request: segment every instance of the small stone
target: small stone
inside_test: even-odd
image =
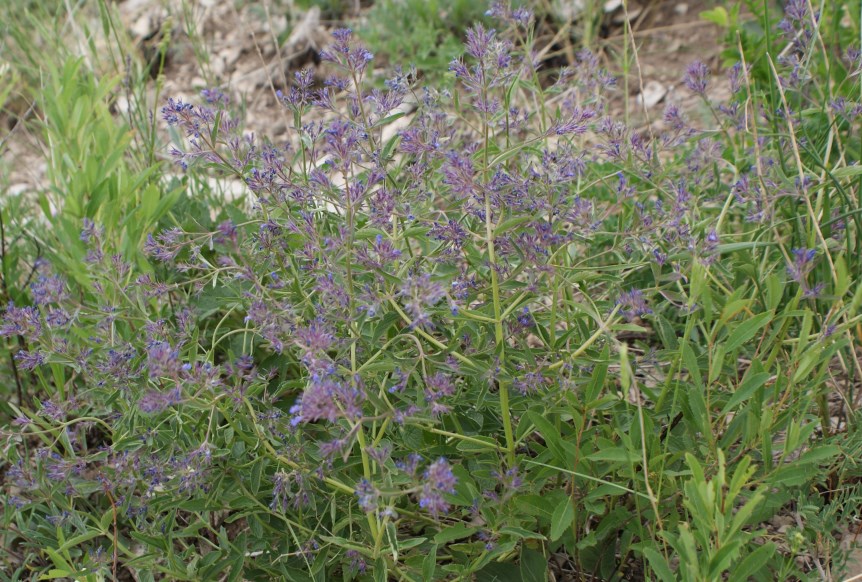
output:
[[[610,14],[614,12],[623,6],[623,0],[607,0],[604,5],[603,9],[605,13]]]
[[[638,105],[643,105],[648,109],[652,108],[662,101],[668,92],[667,88],[662,84],[657,81],[649,81],[644,88],[642,93],[637,96],[636,99]]]

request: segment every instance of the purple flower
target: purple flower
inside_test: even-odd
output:
[[[633,289],[629,291],[621,293],[616,303],[617,305],[621,306],[620,312],[630,321],[640,316],[651,314],[652,311],[647,304],[642,291],[638,289]]]
[[[88,244],[94,239],[98,240],[104,233],[104,228],[96,225],[95,222],[88,218],[83,218],[83,226],[79,239]]]
[[[42,332],[42,324],[40,318],[39,312],[36,308],[31,306],[18,308],[10,300],[0,326],[0,336],[8,336],[19,335],[31,341],[38,340]]]
[[[144,414],[156,414],[161,412],[170,406],[178,404],[182,401],[181,394],[181,390],[178,386],[168,391],[162,392],[151,390],[144,394],[138,402],[138,407]]]
[[[366,397],[362,391],[333,376],[322,378],[312,377],[308,386],[290,410],[293,417],[292,424],[313,422],[319,420],[334,422],[340,418],[345,418],[356,420],[362,416],[362,403]]]
[[[41,352],[21,350],[14,355],[15,360],[19,362],[20,366],[25,370],[32,370],[45,362],[45,356]]]
[[[51,303],[58,303],[64,300],[68,295],[65,288],[65,282],[62,278],[55,276],[46,276],[42,275],[30,286],[34,301],[38,305],[45,305]]]
[[[289,474],[282,471],[278,471],[272,476],[273,486],[273,499],[269,507],[274,510],[278,509],[283,512],[287,512],[287,502],[289,498],[291,478]]]
[[[812,288],[808,282],[808,276],[815,266],[817,250],[813,249],[796,248],[798,249],[792,249],[792,259],[790,263],[787,267],[788,276],[802,287],[803,297],[808,298],[815,298],[821,295],[825,287],[825,283],[816,283]]]
[[[71,319],[68,313],[63,308],[51,308],[46,316],[46,323],[52,328],[59,328],[65,326]]]
[[[52,400],[40,401],[41,407],[39,413],[39,415],[49,419],[55,422],[62,420],[65,417],[66,413],[64,409]]]
[[[512,9],[501,1],[495,1],[485,13],[486,16],[497,18],[505,22],[517,25],[524,28],[528,27],[533,18],[533,12],[523,7]]]
[[[361,574],[365,573],[367,566],[366,562],[358,551],[350,549],[346,552],[345,556],[350,559],[350,563],[349,568]]]
[[[229,97],[220,90],[216,88],[209,89],[203,89],[200,93],[206,102],[210,104],[227,105],[229,102]]]
[[[377,501],[379,496],[379,492],[370,482],[365,479],[361,479],[355,489],[355,493],[358,499],[358,504],[361,509],[366,512],[374,512],[377,508]]]
[[[433,306],[446,296],[443,286],[431,280],[430,274],[409,275],[402,284],[399,295],[405,298],[405,306],[412,317],[414,327],[430,324],[430,317],[426,311],[427,307]]]
[[[790,264],[788,264],[787,269],[788,276],[794,281],[800,284],[804,284],[807,275],[813,268],[817,252],[816,249],[811,249],[797,248],[792,250],[792,255]]]
[[[175,378],[179,376],[181,365],[179,358],[179,351],[171,348],[169,343],[162,341],[154,341],[149,344],[147,352],[147,366],[150,378],[166,377]]]
[[[474,58],[478,60],[483,60],[488,53],[495,36],[495,32],[493,29],[487,30],[480,24],[476,24],[471,28],[467,30],[465,48],[467,53]]]
[[[548,132],[558,135],[566,135],[570,134],[579,135],[583,134],[588,129],[590,121],[596,116],[596,112],[591,109],[587,109],[575,108],[566,121],[559,120]]]
[[[305,351],[310,352],[325,352],[331,349],[335,343],[335,338],[332,332],[322,320],[315,320],[306,326],[297,328],[295,335],[299,347]]]
[[[701,61],[698,60],[693,62],[687,67],[686,72],[683,78],[683,82],[689,90],[704,97],[708,83],[709,73],[707,66]]]
[[[427,510],[435,517],[448,512],[450,506],[443,496],[444,493],[454,493],[457,479],[452,472],[451,467],[446,459],[442,457],[427,467],[423,475],[423,483],[419,501],[420,507]]]
[[[154,238],[152,234],[148,234],[144,247],[144,252],[158,260],[165,262],[172,261],[179,253],[181,249],[181,243],[178,242],[180,237],[183,233],[179,228],[174,228],[161,232]]]
[[[416,453],[412,453],[404,459],[400,461],[396,461],[395,466],[400,470],[408,475],[415,479],[419,464],[422,460],[422,456]]]
[[[500,498],[504,500],[508,499],[514,495],[523,484],[523,480],[519,473],[519,469],[516,467],[508,468],[504,473],[495,472],[495,476],[499,483],[501,491]]]
[[[455,391],[455,387],[450,377],[442,373],[436,373],[425,380],[425,399],[429,402],[436,402],[439,398],[453,395]]]
[[[539,393],[542,390],[549,384],[551,380],[546,378],[539,372],[530,372],[520,378],[518,378],[514,381],[513,385],[521,394],[526,396]]]

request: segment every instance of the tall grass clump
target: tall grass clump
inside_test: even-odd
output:
[[[4,541],[12,580],[33,576],[93,580],[130,575],[142,580],[286,579],[546,580],[550,562],[585,579],[782,580],[838,575],[844,563],[838,536],[858,513],[858,467],[851,460],[862,448],[853,386],[859,382],[860,282],[859,49],[836,58],[823,24],[830,16],[794,0],[780,25],[738,49],[729,103],[711,101],[712,73],[697,61],[684,72],[683,82],[715,120],[715,130],[695,130],[677,106],[666,107],[662,134],[634,130],[614,117],[608,103],[616,81],[588,51],[579,54],[577,68],[545,73],[533,59],[532,14],[495,6],[498,31],[476,25],[466,31],[464,55],[449,64],[456,88],[441,91],[399,71],[374,89],[371,54],[344,28],[321,56],[331,74],[320,84],[305,70],[277,97],[293,127],[273,142],[245,133],[226,93],[207,89],[196,104],[170,99],[161,114],[176,140],[169,154],[191,175],[209,170],[244,181],[258,202],[250,215],[226,208],[214,226],[183,218],[146,236],[135,262],[97,216],[82,217],[78,239],[87,248],[80,278],[60,277],[55,266],[42,262],[27,298],[7,305],[0,334],[27,344],[14,355],[17,367],[42,379],[38,403],[20,408],[5,435]],[[386,129],[409,99],[419,106],[408,127],[391,137]],[[787,514],[795,524],[778,532],[769,521]]]

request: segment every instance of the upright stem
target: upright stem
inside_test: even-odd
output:
[[[495,251],[494,226],[492,219],[490,193],[486,187],[484,193],[485,226],[490,268],[494,318],[496,352],[498,353],[500,369],[504,369],[505,357],[505,339],[502,320],[502,313],[499,284]],[[506,455],[509,466],[515,466],[515,445],[509,400],[508,380],[503,373],[498,381],[499,400],[506,444]],[[488,164],[489,132],[488,111],[484,111],[484,150],[483,155],[486,180],[491,171]],[[487,103],[487,89],[483,87],[483,101]]]

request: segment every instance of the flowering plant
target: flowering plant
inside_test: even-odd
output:
[[[683,81],[715,113],[720,132],[697,131],[673,104],[665,110],[663,134],[637,131],[614,117],[609,101],[616,82],[589,51],[578,54],[578,68],[545,74],[534,60],[533,19],[527,11],[495,8],[501,31],[475,26],[466,32],[465,56],[451,63],[454,89],[419,88],[414,71],[399,71],[379,86],[370,75],[371,54],[342,29],[321,56],[333,72],[319,87],[308,70],[277,95],[292,128],[285,142],[262,141],[244,132],[227,95],[215,89],[202,92],[203,105],[170,99],[161,113],[178,138],[171,155],[189,174],[210,169],[242,179],[255,198],[254,212],[226,209],[211,222],[177,224],[148,235],[143,246],[148,265],[128,263],[94,220],[82,222],[89,287],[74,289],[44,264],[32,289],[33,306],[8,306],[0,332],[26,341],[14,361],[41,379],[49,395],[32,409],[22,408],[8,439],[11,521],[45,545],[58,576],[125,567],[141,577],[329,579],[332,575],[423,580],[498,575],[500,562],[517,559],[522,576],[544,575],[550,553],[565,553],[579,569],[605,577],[645,567],[670,580],[673,553],[685,579],[716,579],[729,570],[795,572],[792,557],[751,528],[819,480],[818,473],[836,454],[820,379],[847,346],[862,296],[847,277],[847,219],[809,212],[811,191],[828,187],[813,178],[794,141],[751,134],[746,123],[806,125],[787,107],[773,114],[751,105],[756,86],[744,62],[732,70],[733,100],[717,108],[708,101],[709,71],[701,62],[689,67]],[[411,123],[394,135],[388,128],[415,107]],[[795,152],[800,177],[790,177],[789,151]],[[792,96],[795,84],[778,76],[777,86]],[[837,302],[825,314],[818,300],[826,295]],[[764,502],[767,488],[780,489],[772,505]],[[775,65],[793,77],[798,62]],[[801,241],[787,253],[784,238]]]

